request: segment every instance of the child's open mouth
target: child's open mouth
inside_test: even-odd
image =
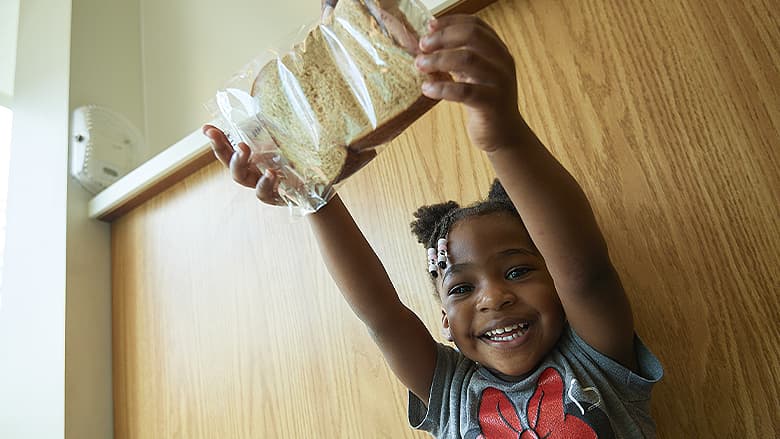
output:
[[[501,343],[510,342],[519,338],[526,334],[530,327],[530,322],[520,322],[505,327],[497,328],[487,331],[480,337],[489,341]]]

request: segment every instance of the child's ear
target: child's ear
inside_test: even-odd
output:
[[[450,342],[454,342],[453,338],[452,337],[448,319],[445,311],[444,312],[444,309],[441,310],[442,314],[442,327],[441,331],[442,337],[446,340]]]

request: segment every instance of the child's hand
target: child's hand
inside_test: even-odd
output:
[[[470,15],[453,15],[431,21],[429,34],[420,40],[420,48],[423,53],[417,57],[416,64],[419,70],[426,73],[448,72],[454,80],[427,82],[423,85],[423,92],[428,98],[462,102],[466,106],[468,118],[467,128],[472,142],[479,148],[489,152],[512,143],[518,132],[525,124],[517,107],[517,89],[514,60],[507,48],[492,28],[480,19]]]
[[[250,149],[244,142],[240,143],[236,152],[223,132],[212,125],[203,125],[203,133],[212,140],[212,149],[218,160],[230,169],[234,181],[246,187],[255,188],[257,198],[266,204],[275,205],[285,205],[278,193],[279,179],[275,172],[269,169],[262,175],[256,162],[250,162]]]

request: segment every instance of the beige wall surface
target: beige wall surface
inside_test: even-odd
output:
[[[501,0],[479,14],[502,34],[517,60],[521,110],[533,128],[581,184],[591,200],[633,305],[638,332],[663,362],[667,375],[654,391],[653,410],[661,437],[777,437],[780,384],[779,268],[780,130],[780,39],[776,11],[760,0],[739,4],[690,0],[672,2],[607,0],[596,2]],[[315,244],[303,221],[290,219],[286,210],[260,206],[250,191],[233,185],[226,171],[214,163],[121,218],[113,226],[113,281],[115,432],[117,438],[180,437],[425,437],[405,427],[405,393],[383,363],[376,347],[342,300],[318,257]],[[412,212],[418,205],[450,199],[468,202],[484,195],[493,174],[483,156],[468,145],[460,107],[443,103],[427,114],[341,189],[342,196],[383,261],[404,302],[417,311],[436,336],[440,317],[426,279],[424,253],[407,230]]]

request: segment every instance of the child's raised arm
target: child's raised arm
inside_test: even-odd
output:
[[[424,325],[416,315],[401,302],[383,266],[339,197],[335,196],[329,203],[317,212],[306,217],[313,231],[327,268],[347,302],[366,327],[383,354],[389,366],[405,386],[423,401],[428,401],[436,360],[436,344]],[[211,139],[215,154],[222,163],[229,167],[234,180],[244,186],[255,188],[257,197],[267,204],[280,204],[281,200],[275,190],[275,176],[271,171],[261,176],[258,169],[248,163],[249,151],[245,144],[239,144],[239,152],[235,152],[221,131],[207,124],[203,132]]]
[[[473,144],[487,153],[497,175],[517,209],[533,241],[545,260],[570,324],[583,339],[603,353],[630,367],[635,367],[633,322],[630,305],[617,274],[610,260],[606,244],[586,197],[575,180],[550,153],[527,125],[518,110],[516,81],[514,60],[499,36],[486,24],[475,16],[447,16],[432,23],[430,35],[420,42],[423,53],[417,60],[418,68],[425,72],[450,72],[455,79],[451,82],[436,82],[423,89],[428,97],[464,103],[468,114],[468,130]]]
[[[423,401],[428,401],[436,360],[436,345],[428,330],[416,315],[401,302],[382,264],[338,196],[317,212],[307,217],[308,221],[317,237],[318,245],[328,270],[354,312],[364,322],[390,367],[407,388]]]

